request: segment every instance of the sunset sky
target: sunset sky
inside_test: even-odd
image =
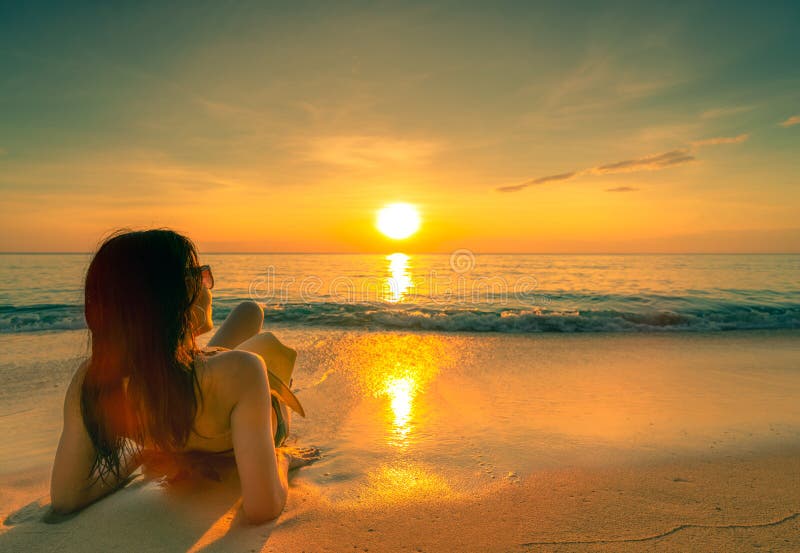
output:
[[[169,226],[190,235],[203,251],[444,252],[463,247],[482,252],[800,252],[800,50],[798,2],[733,3],[673,2],[652,3],[576,2],[293,3],[274,8],[257,3],[208,2],[169,8],[160,3],[52,8],[42,3],[2,3],[0,16],[0,251],[91,251],[106,232],[121,227]],[[423,222],[418,233],[400,244],[380,235],[374,225],[376,211],[394,201],[417,205]]]

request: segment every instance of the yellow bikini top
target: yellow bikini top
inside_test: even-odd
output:
[[[268,379],[271,393],[276,396],[301,416],[305,417],[305,411],[298,399],[289,387],[291,384],[291,379],[288,384],[279,377],[268,368]],[[229,347],[213,346],[198,350],[202,353],[207,356],[213,355],[221,351],[230,351]]]

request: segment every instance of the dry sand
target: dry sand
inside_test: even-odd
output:
[[[295,477],[286,511],[276,522],[256,527],[244,526],[240,518],[236,477],[222,483],[206,481],[199,485],[167,490],[157,484],[136,482],[71,518],[50,525],[40,519],[46,515],[46,476],[19,475],[4,482],[2,501],[18,503],[26,496],[39,495],[40,499],[16,510],[5,522],[5,533],[0,536],[1,551],[204,551],[213,552],[412,551],[800,551],[800,453],[796,450],[738,456],[720,456],[628,467],[549,470],[521,479],[504,478],[478,493],[456,498],[439,496],[423,489],[394,501],[338,505],[327,500],[317,487]]]

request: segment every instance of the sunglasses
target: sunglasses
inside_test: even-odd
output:
[[[203,265],[194,269],[194,271],[199,272],[201,276],[203,284],[209,289],[213,289],[214,285],[214,278],[211,269],[210,265]]]

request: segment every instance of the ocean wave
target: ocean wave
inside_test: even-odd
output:
[[[800,329],[800,304],[771,302],[761,304],[706,301],[693,303],[684,301],[661,302],[669,308],[658,308],[651,302],[639,310],[603,308],[603,303],[584,299],[587,309],[529,308],[522,307],[512,308],[487,304],[478,307],[452,306],[429,307],[409,304],[319,302],[315,303],[291,303],[265,306],[266,324],[315,327],[423,330],[449,332],[479,332],[524,333],[560,332],[568,333],[595,332],[720,331],[766,329]],[[27,306],[0,305],[0,333],[20,333],[38,331],[67,330],[85,328],[82,305],[40,304]],[[227,298],[215,305],[214,318],[218,325],[239,299]],[[638,302],[629,302],[627,307],[633,307]]]
[[[471,308],[424,308],[417,306],[378,306],[366,304],[290,304],[268,308],[265,316],[268,322],[332,327],[477,332],[524,333],[555,332],[622,332],[743,330],[766,329],[800,329],[800,305],[778,306],[730,305],[718,306],[714,309],[664,310],[653,309],[639,312],[610,310],[564,310],[537,308],[502,309],[498,308],[475,309]]]
[[[69,330],[86,328],[82,305],[49,304],[35,304],[24,306],[0,305],[0,333],[14,333],[49,330]]]

